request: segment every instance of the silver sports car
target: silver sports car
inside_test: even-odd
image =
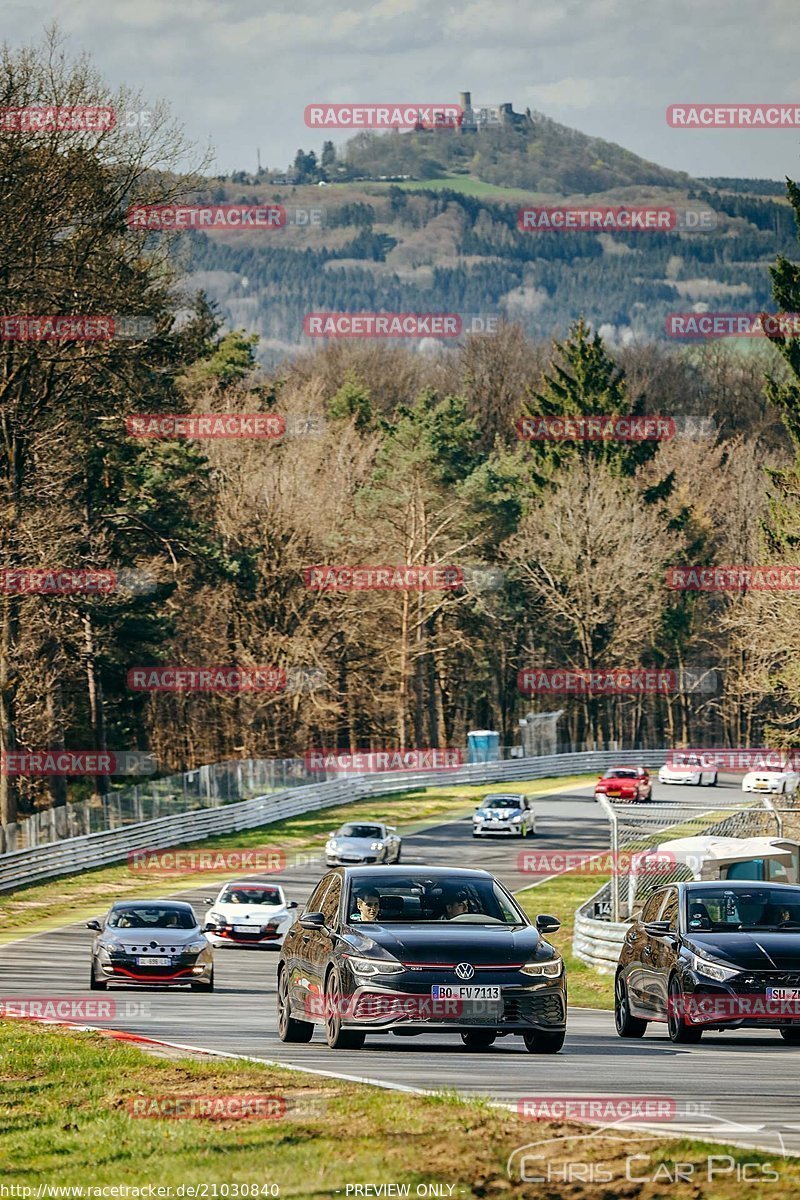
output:
[[[326,846],[326,866],[396,863],[400,861],[402,842],[394,827],[382,823],[366,822],[355,822],[345,824],[331,834]]]

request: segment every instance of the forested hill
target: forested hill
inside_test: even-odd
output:
[[[328,141],[320,155],[299,149],[294,166],[284,177],[265,170],[255,177],[242,172],[208,181],[200,197],[208,202],[279,203],[287,209],[287,227],[272,232],[192,233],[185,238],[188,284],[205,290],[217,301],[227,323],[259,334],[261,359],[269,365],[305,343],[304,318],[310,312],[454,312],[477,315],[478,322],[515,321],[533,338],[559,336],[582,314],[613,343],[664,338],[667,314],[697,308],[725,311],[770,308],[770,267],[777,253],[793,251],[795,224],[779,183],[762,180],[696,180],[647,162],[629,151],[539,116],[515,114],[512,123],[498,129],[356,134],[338,153]],[[705,232],[666,231],[537,233],[518,228],[521,205],[577,205],[659,206],[711,215]]]

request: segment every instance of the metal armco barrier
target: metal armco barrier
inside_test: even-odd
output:
[[[74,838],[42,846],[0,855],[0,892],[32,883],[120,862],[134,850],[165,849],[214,836],[265,826],[292,816],[365,798],[401,793],[415,787],[446,786],[454,784],[486,784],[540,779],[553,776],[599,772],[611,765],[633,763],[650,767],[663,763],[666,750],[595,751],[471,764],[449,771],[396,772],[334,779],[215,808],[183,813]]]

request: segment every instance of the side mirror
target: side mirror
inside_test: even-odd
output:
[[[602,773],[597,776],[598,780],[602,780],[604,777],[604,775]]]
[[[546,934],[556,932],[561,926],[560,920],[554,916],[546,914],[540,914],[536,916],[535,927],[540,934]]]
[[[310,930],[319,929],[324,929],[326,926],[324,915],[322,912],[310,912],[303,915],[300,919],[300,924],[302,928]]]
[[[295,901],[289,901],[287,905],[287,909],[295,909],[298,907],[298,903]]]
[[[96,919],[92,919],[86,922],[86,926],[87,928],[98,932],[102,932],[102,928],[99,921]]]
[[[203,902],[204,903],[210,905],[214,903],[214,900],[210,898],[206,897]]]
[[[662,936],[670,932],[670,923],[667,919],[666,921],[659,920],[644,923],[644,929],[647,934],[653,936]]]

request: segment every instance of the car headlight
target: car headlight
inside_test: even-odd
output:
[[[103,952],[107,953],[124,951],[125,948],[124,943],[116,939],[107,939],[100,945],[99,949],[101,953]]]
[[[326,849],[330,851],[335,851],[337,848],[337,843],[336,839],[329,839],[326,845]]]
[[[394,958],[380,959],[373,959],[351,956],[347,955],[347,960],[354,974],[365,977],[369,977],[377,975],[396,974],[405,971],[404,965]]]
[[[511,818],[512,822],[513,823],[517,823],[521,822],[522,818],[522,814],[521,813],[516,815]]]
[[[206,939],[197,939],[184,947],[184,952],[188,953],[199,954],[206,948],[207,944]]]
[[[207,914],[206,921],[218,925],[226,925],[227,921],[223,914],[211,911]]]
[[[555,978],[561,975],[564,966],[563,959],[559,958],[544,960],[534,960],[524,964],[520,969],[522,973],[535,977]]]
[[[373,851],[378,851],[384,849],[384,842],[380,841],[375,841],[370,844],[370,849]]]
[[[692,968],[699,973],[719,982],[725,981],[740,973],[740,968],[733,968],[704,958],[693,953],[690,960]]]

